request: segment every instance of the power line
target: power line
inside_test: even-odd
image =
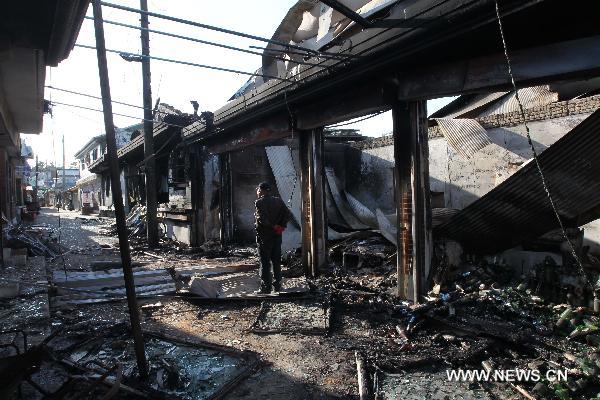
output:
[[[143,59],[144,58],[173,63],[187,65],[196,67],[216,70],[226,72],[235,73],[245,75],[258,77],[262,77],[284,81],[289,81],[289,79],[283,78],[275,76],[253,73],[242,71],[232,69],[201,64],[184,61],[170,59],[161,57],[153,56],[140,55],[131,53],[123,51],[108,49],[104,51],[118,54],[122,56],[137,57],[135,58]],[[79,44],[75,44],[76,47],[78,47],[95,50],[97,48],[94,46]]]
[[[142,14],[175,22],[210,30],[254,40],[260,41],[285,47],[299,50],[316,55],[342,55],[338,53],[333,53],[323,52],[283,42],[277,40],[264,38],[259,36],[249,34],[211,25],[200,23],[166,15],[124,6],[110,3],[102,1],[100,5],[118,9],[125,11]],[[356,57],[353,55],[346,55],[349,57]]]
[[[103,110],[77,105],[72,104],[53,101],[52,104],[60,105],[65,106],[77,108],[103,113]],[[129,115],[117,113],[113,113],[113,115],[121,116],[123,117],[135,119],[141,121],[146,121],[146,119]],[[161,123],[165,124],[165,125],[177,127],[181,128],[185,128],[186,126],[170,123],[158,120],[149,120],[149,121]]]
[[[567,233],[563,222],[551,193],[544,173],[540,163],[538,155],[532,140],[523,104],[522,104],[516,84],[512,68],[512,63],[510,59],[500,12],[498,0],[495,0],[495,8],[500,34],[506,62],[507,66],[507,70],[519,109],[520,114],[523,120],[528,143],[531,149],[536,167],[540,175],[542,185],[550,204],[552,210],[555,215],[563,236],[569,246],[572,255],[587,285],[593,290],[594,288],[589,279],[574,246]]]
[[[385,112],[386,111],[382,111],[363,117],[359,119],[343,123],[327,126],[327,128],[335,128],[350,125],[367,120],[375,117]]]
[[[254,55],[263,56],[263,53],[224,44],[204,40],[181,35],[163,31],[146,28],[142,28],[142,27],[109,20],[104,19],[102,22],[107,24],[134,29],[151,33],[167,36],[212,46]],[[314,66],[318,64],[288,59],[280,56],[271,56],[274,58],[283,61],[292,62],[298,64]],[[85,19],[93,20],[94,18],[86,15]]]
[[[53,86],[48,85],[44,87],[54,90],[63,92],[77,95],[91,98],[96,99],[102,100],[102,98],[98,96],[88,94],[74,91],[60,88],[53,87]],[[136,105],[118,101],[112,99],[112,103],[140,109],[145,109],[144,107]],[[165,112],[158,111],[156,112],[167,114],[169,114]]]

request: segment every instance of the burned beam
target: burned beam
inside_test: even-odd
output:
[[[327,223],[326,219],[324,165],[323,161],[324,151],[324,138],[322,127],[308,131],[301,131],[299,141],[302,199],[302,259],[307,277],[314,277],[318,275],[320,270],[327,263]]]
[[[232,196],[233,194],[231,170],[231,154],[229,153],[219,154],[219,175],[220,181],[219,204],[220,236],[221,244],[224,245],[231,242],[233,238],[233,223]]]
[[[364,28],[368,28],[372,26],[371,22],[364,18],[359,14],[345,5],[341,3],[337,0],[321,0],[321,2],[327,5],[358,24]]]
[[[311,277],[310,247],[311,239],[310,199],[309,192],[310,185],[309,174],[309,141],[310,131],[305,132],[299,132],[299,151],[300,173],[301,197],[301,222],[302,265],[306,277]]]
[[[428,143],[427,114],[425,101],[415,101],[408,104],[409,127],[412,158],[413,159],[412,180],[412,233],[414,246],[413,253],[413,299],[417,304],[425,291],[426,277],[430,268],[432,249],[431,212],[430,197]]]
[[[413,71],[401,76],[399,82],[399,97],[406,100],[415,99],[426,99],[485,91],[512,90],[510,78],[506,70],[506,59],[502,52],[493,55],[466,60]],[[582,79],[597,76],[600,71],[600,35],[581,39],[566,41],[548,45],[511,51],[511,63],[516,84],[521,87],[542,84],[571,79]]]
[[[425,286],[425,279],[430,267],[432,241],[430,207],[426,104],[423,100],[413,102],[397,102],[392,108],[393,119],[395,198],[397,213],[397,275],[398,295],[403,298],[409,298],[417,303],[421,297]]]
[[[218,154],[241,150],[248,147],[265,143],[275,140],[284,138],[292,135],[293,131],[289,121],[289,117],[286,113],[273,118],[261,124],[250,124],[234,136],[221,136],[217,133],[214,137],[206,139],[207,152],[214,154]]]
[[[412,209],[411,178],[412,161],[411,156],[411,146],[407,145],[410,141],[410,115],[407,102],[397,102],[392,108],[393,126],[394,160],[394,189],[397,218],[397,235],[396,239],[397,247],[397,293],[400,298],[409,298],[411,279],[412,257]]]

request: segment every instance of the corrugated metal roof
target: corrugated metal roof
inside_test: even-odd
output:
[[[480,253],[489,253],[499,251],[539,236],[559,226],[545,192],[535,162],[530,162],[505,181],[434,231],[438,237],[448,237],[456,240],[472,251]],[[539,159],[551,193],[561,216],[566,224],[580,226],[600,217],[600,152],[600,110],[599,109],[541,154]]]
[[[520,89],[518,91],[521,102],[525,109],[549,104],[558,101],[558,93],[552,92],[546,84],[542,86],[538,86]],[[485,117],[491,115],[504,114],[512,112],[519,111],[519,106],[514,92],[506,95],[499,101],[491,105],[482,111],[477,117]]]
[[[436,120],[442,133],[452,148],[464,158],[469,159],[478,151],[492,143],[486,131],[476,120],[470,119],[461,119],[439,118]]]
[[[332,196],[334,202],[338,210],[342,217],[351,229],[357,230],[369,228],[364,224],[356,217],[351,208],[343,197],[337,183],[337,179],[332,168],[325,168],[326,177]]]
[[[442,109],[431,115],[432,118],[460,118],[472,111],[485,106],[490,103],[504,96],[509,92],[503,91],[505,92],[496,92],[472,95],[464,95],[454,101]],[[468,96],[471,98],[467,100]]]
[[[301,189],[300,180],[295,167],[291,151],[288,146],[269,146],[265,148],[268,160],[275,178],[277,187],[280,195],[282,199],[286,204],[294,217],[295,222],[300,226],[301,220]]]

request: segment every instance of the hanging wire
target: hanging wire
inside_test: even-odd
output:
[[[135,119],[141,121],[148,121],[157,123],[161,123],[167,125],[181,128],[185,128],[186,126],[166,122],[158,120],[149,120],[139,117],[123,114],[113,112],[112,114],[123,117]],[[64,106],[77,108],[103,113],[103,110],[82,106],[54,101],[53,100],[52,104],[60,105]]]
[[[179,23],[193,26],[218,32],[272,44],[303,51],[317,55],[330,55],[339,56],[344,54],[323,52],[279,41],[228,29],[192,21],[157,13],[124,6],[105,2],[101,2],[102,7],[103,6],[119,9],[125,11],[142,14]],[[361,57],[348,54],[347,57]]]
[[[49,85],[44,87],[54,90],[86,97],[95,99],[102,100],[102,97],[88,94],[80,92],[54,87]],[[132,104],[114,100],[111,100],[112,103],[140,109],[145,110],[145,107]],[[162,111],[157,110],[156,113],[163,114],[170,114],[170,113]],[[154,111],[154,109],[151,110]]]
[[[527,121],[524,107],[521,101],[514,77],[511,60],[509,56],[507,45],[500,13],[498,0],[495,0],[495,9],[507,66],[507,70],[519,108],[520,113],[524,123],[528,143],[531,149],[536,167],[540,175],[542,184],[553,212],[557,220],[564,238],[568,244],[572,255],[577,264],[584,279],[589,287],[593,289],[593,286],[590,281],[578,256],[573,244],[568,236],[563,222],[558,211],[556,204],[551,194],[546,178],[539,161],[538,155],[532,140],[530,130]]]
[[[327,128],[335,128],[350,125],[364,121],[375,117],[384,113],[386,111],[382,111],[360,118],[360,119],[347,122],[333,125],[327,126]]]
[[[137,26],[109,20],[103,19],[102,22],[108,24],[147,32],[156,34],[180,39],[216,47],[222,48],[254,55],[263,56],[263,53],[257,51],[249,50],[237,47],[219,43],[190,37],[163,31]],[[281,56],[273,56],[273,58],[283,61],[297,63],[295,64],[309,65],[313,66],[318,64],[301,61],[292,60]],[[94,20],[94,18],[86,15],[85,19]]]
[[[145,58],[148,59],[173,63],[178,64],[192,66],[200,68],[209,69],[233,73],[256,77],[260,77],[284,81],[289,81],[289,79],[283,78],[276,76],[267,75],[241,71],[233,69],[202,64],[154,56],[150,56],[132,53],[125,51],[110,49],[105,49],[106,52],[114,53],[118,54],[125,59],[129,61],[137,61]],[[76,44],[74,46],[89,49],[96,50],[96,47],[82,44]]]

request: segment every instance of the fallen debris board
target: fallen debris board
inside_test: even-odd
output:
[[[189,291],[194,294],[202,297],[213,298],[217,298],[221,294],[219,286],[215,283],[204,277],[194,277],[191,281]]]
[[[195,343],[176,340],[151,333],[145,332],[145,348],[149,364],[149,386],[153,389],[150,398],[168,398],[192,400],[221,398],[241,380],[248,376],[257,367],[258,362],[254,354],[249,352],[241,352],[231,348],[205,343]],[[114,329],[111,333],[91,339],[71,350],[67,354],[67,362],[83,370],[97,370],[99,364],[109,366],[120,364],[123,368],[123,380],[126,384],[137,370],[133,340],[129,332],[119,332]],[[114,373],[108,373],[109,377],[114,379]],[[139,386],[139,390],[147,390]]]
[[[258,317],[249,330],[256,333],[283,333],[281,332],[312,334],[324,334],[329,331],[331,314],[331,307],[329,301],[320,299],[313,299],[309,300],[304,300],[285,302],[263,302]]]
[[[259,290],[260,286],[260,278],[256,272],[247,272],[207,278],[217,284],[221,293],[220,298],[233,298],[256,297],[255,292]],[[310,290],[305,277],[299,278],[284,278],[282,284],[282,289],[281,294],[294,294],[305,293]]]

